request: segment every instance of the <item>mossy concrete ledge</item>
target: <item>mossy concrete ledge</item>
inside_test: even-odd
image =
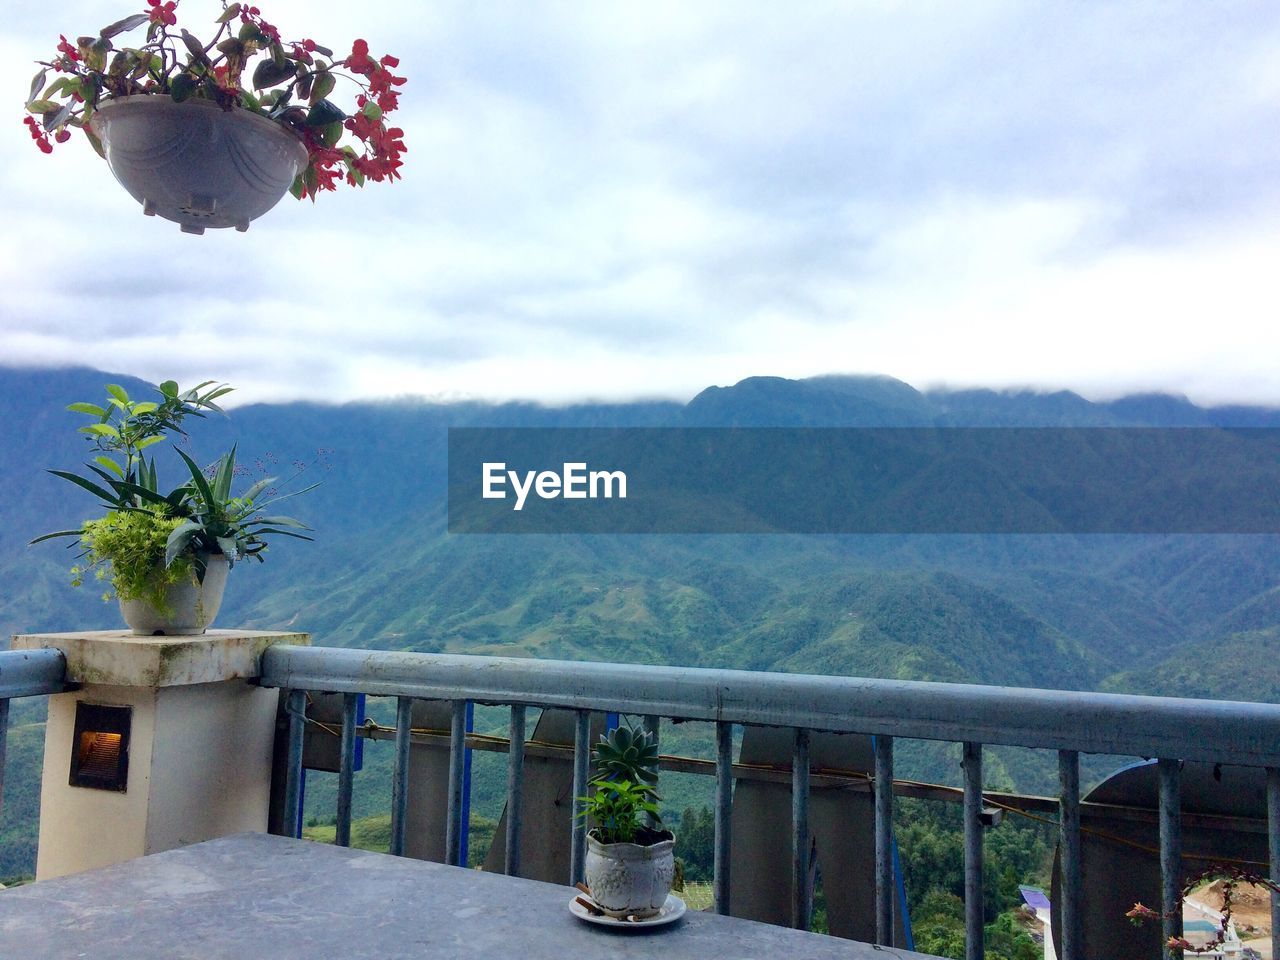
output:
[[[11,649],[58,649],[66,657],[66,680],[83,684],[157,688],[255,678],[259,675],[261,654],[270,646],[276,644],[310,645],[310,635],[305,633],[243,630],[210,630],[199,636],[138,636],[126,630],[15,635]]]

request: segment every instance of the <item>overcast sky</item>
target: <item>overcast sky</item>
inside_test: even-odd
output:
[[[403,396],[543,399],[689,397],[705,386],[761,375],[883,372],[917,385],[1068,387],[1095,398],[1148,388],[1185,393],[1198,402],[1280,402],[1280,3],[1182,2],[599,2],[262,2],[264,15],[286,34],[346,48],[357,35],[401,58],[407,154],[404,180],[299,203],[288,197],[243,235],[227,230],[189,237],[164,220],[146,218],[79,136],[46,158],[30,142],[19,112],[37,58],[50,57],[58,36],[90,33],[135,6],[71,1],[7,9],[0,67],[12,119],[0,127],[7,162],[0,166],[0,364],[87,364],[157,380],[218,378],[237,385],[242,400]],[[210,0],[181,0],[181,23],[202,28],[220,9]]]

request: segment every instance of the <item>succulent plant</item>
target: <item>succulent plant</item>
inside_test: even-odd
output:
[[[599,780],[608,781],[628,781],[634,784],[644,784],[651,785],[657,782],[659,757],[656,737],[641,729],[624,723],[608,733],[602,735],[593,752]]]

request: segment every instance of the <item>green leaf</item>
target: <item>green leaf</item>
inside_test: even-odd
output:
[[[71,116],[72,108],[72,104],[67,104],[56,111],[46,113],[43,118],[43,126],[46,131],[51,131],[59,127],[64,125]]]
[[[51,470],[47,472],[78,485],[108,503],[113,504],[117,503],[117,498],[105,489],[90,481],[75,474],[63,471]]]
[[[157,443],[163,442],[164,438],[163,436],[153,436],[142,439],[135,445],[136,449],[140,451]]]
[[[253,75],[252,84],[255,89],[261,90],[278,85],[292,79],[296,76],[296,68],[292,61],[288,61],[283,65],[277,64],[273,59],[266,59],[259,62],[255,68]]]
[[[240,498],[247,501],[252,501],[275,480],[275,477],[262,479],[253,484]]]
[[[123,403],[128,403],[130,398],[124,388],[116,384],[106,384],[106,390],[111,396]]]
[[[84,427],[78,428],[80,432],[119,439],[119,431],[114,427],[109,424],[103,423],[98,423]]]
[[[170,92],[172,99],[176,102],[182,102],[188,99],[196,89],[197,83],[188,73],[180,73],[170,81]]]
[[[53,111],[59,110],[63,105],[56,101],[48,99],[41,99],[30,102],[27,106],[27,110],[33,114],[44,114]]]
[[[370,101],[362,108],[362,112],[365,117],[372,121],[381,121],[383,113],[382,110],[376,103]]]
[[[105,159],[105,151],[100,139],[87,124],[83,129],[91,145],[95,151],[101,158]]]
[[[292,518],[283,516],[256,518],[252,523],[276,526],[282,526],[308,530],[313,529],[306,525]]]
[[[189,520],[176,527],[170,534],[166,544],[165,557],[165,567],[169,566],[187,549],[195,535],[203,530],[202,525],[197,522]]]
[[[63,76],[56,79],[45,89],[41,98],[47,100],[59,95],[68,96],[72,90],[78,91],[79,87],[79,78]]]
[[[261,47],[265,47],[269,42],[269,38],[265,36],[257,26],[251,22],[247,22],[242,24],[237,36],[237,39],[243,42],[255,42]]]
[[[132,15],[117,21],[102,29],[99,34],[103,39],[108,39],[137,28],[150,20],[150,15],[144,13]]]
[[[113,473],[122,479],[124,476],[124,470],[116,461],[106,456],[101,455],[94,457],[94,461]]]
[[[95,73],[85,77],[69,82],[66,89],[67,95],[78,94],[85,102],[87,106],[96,106],[102,89],[100,77]]]
[[[301,534],[291,532],[286,530],[270,528],[263,528],[255,531],[255,535],[275,535],[284,536],[314,542],[314,538]]]
[[[324,126],[322,133],[322,142],[326,147],[331,148],[335,146],[342,137],[344,129],[343,123],[339,122],[334,122]]]
[[[80,529],[74,530],[60,531],[43,535],[29,541],[28,545],[33,545],[53,538],[73,536],[78,537],[82,535],[84,531]]]
[[[203,48],[203,44],[194,36],[184,29],[180,32],[185,45],[190,53],[192,62],[201,64],[207,66],[210,62]]]
[[[220,460],[213,485],[213,490],[219,501],[224,501],[229,498],[235,463],[235,446]]]
[[[289,192],[297,199],[303,199],[305,192],[305,187],[302,175],[297,175],[289,188]]]
[[[35,100],[43,87],[47,77],[47,70],[42,70],[33,77],[31,85],[29,95],[27,99],[28,105]]]
[[[316,105],[323,101],[334,90],[336,83],[334,76],[327,71],[317,71],[314,75],[314,80],[309,95],[310,104]],[[309,119],[309,123],[313,122]]]
[[[312,104],[305,121],[308,126],[323,127],[335,122],[340,123],[346,119],[346,114],[328,99],[319,99]]]
[[[103,417],[107,416],[107,411],[103,408],[94,404],[83,402],[69,404],[66,408],[68,411]]]
[[[200,497],[205,505],[212,505],[216,502],[209,484],[201,469],[186,453],[181,450],[176,451],[188,467],[191,474],[193,483]]]
[[[330,48],[317,44],[315,47],[315,52],[327,57],[332,58],[334,54]]]
[[[144,401],[134,404],[132,412],[134,416],[155,412],[158,408],[158,404],[150,401]]]
[[[178,393],[178,384],[172,380],[167,380],[160,384],[158,388],[159,392],[166,398],[175,398]]]
[[[320,486],[320,482],[316,482],[296,491],[291,492],[271,498],[263,503],[258,505],[260,509],[264,508],[269,505],[280,502],[284,500],[299,496],[309,492]]]
[[[228,6],[221,16],[219,16],[215,22],[222,24],[227,22],[239,16],[241,9],[241,4],[237,2]]]

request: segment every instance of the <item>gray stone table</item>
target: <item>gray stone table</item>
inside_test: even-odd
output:
[[[708,960],[715,958],[887,960],[921,955],[692,911],[674,925],[650,930],[614,931],[585,924],[568,913],[572,888],[261,834],[241,834],[141,858],[90,872],[0,891],[0,956],[34,960],[74,958],[101,960],[323,960],[480,957],[526,960],[602,957]]]

